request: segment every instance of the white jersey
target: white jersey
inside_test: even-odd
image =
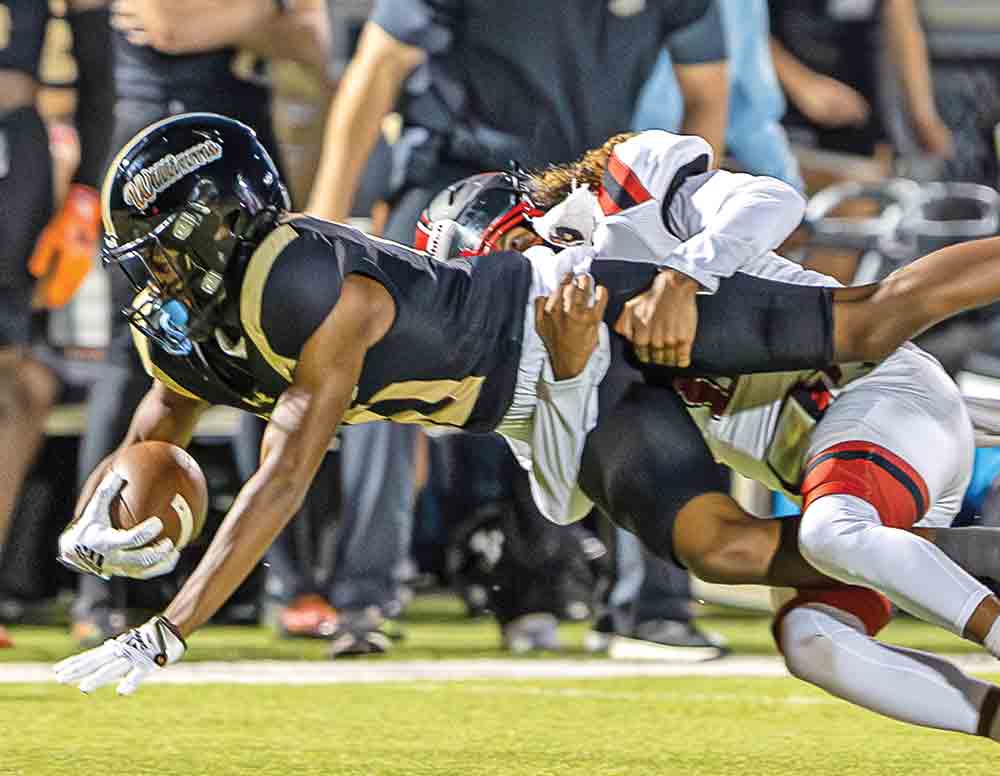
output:
[[[592,240],[599,257],[652,261],[695,278],[706,292],[715,292],[720,279],[743,270],[782,244],[802,220],[806,202],[794,188],[774,178],[710,170],[711,148],[703,139],[651,129],[616,146],[609,159],[599,199],[601,214]]]

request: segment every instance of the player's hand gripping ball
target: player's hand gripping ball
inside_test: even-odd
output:
[[[162,442],[144,442],[131,445],[119,454],[95,491],[81,517],[67,528],[59,538],[60,560],[71,568],[103,577],[118,576],[146,579],[170,572],[176,565],[181,550],[201,533],[207,511],[207,488],[203,474],[194,459],[181,448]]]

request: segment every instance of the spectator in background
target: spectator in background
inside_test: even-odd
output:
[[[934,100],[926,47],[915,0],[843,0],[829,3],[812,0],[771,0],[771,48],[777,73],[790,105],[784,122],[794,143],[867,158],[876,157],[868,171],[843,172],[850,167],[842,162],[803,164],[804,177],[811,191],[864,174],[873,183],[891,174],[889,159],[901,138],[891,138],[886,117],[895,107],[888,95],[902,92],[906,122],[920,149],[927,154],[942,158],[952,155],[952,135],[940,119]],[[856,271],[859,252],[825,248],[811,251],[807,265],[850,285]],[[842,217],[872,217],[870,201],[853,201],[843,205],[837,214]]]
[[[906,113],[919,145],[926,153],[945,158],[952,153],[952,134],[940,119],[934,100],[925,40],[914,0],[847,0],[819,3],[812,0],[771,0],[772,51],[777,72],[790,104],[785,124],[798,135],[803,134],[821,148],[871,156],[877,144],[888,140],[879,90],[879,52],[885,50],[893,77],[905,97]]]
[[[40,280],[34,292],[36,305],[59,306],[67,302],[92,264],[98,234],[99,212],[97,191],[108,146],[107,118],[111,102],[105,0],[70,0],[66,16],[73,35],[73,53],[78,65],[76,123],[82,153],[64,204],[45,227],[53,208],[53,182],[47,130],[34,104],[39,86],[39,68],[49,15],[48,4],[39,0],[0,0],[0,265],[0,450],[0,549],[23,481],[41,443],[45,420],[58,391],[57,377],[30,352],[32,289],[28,268]],[[0,646],[12,645],[4,629],[0,625]]]
[[[509,0],[499,3],[488,0],[378,0],[330,110],[324,152],[309,210],[331,220],[344,220],[349,213],[363,165],[378,136],[381,120],[398,104],[404,129],[394,148],[394,196],[386,236],[409,244],[419,215],[432,197],[449,183],[484,170],[505,168],[512,158],[528,166],[567,161],[629,127],[638,96],[663,45],[672,51],[684,106],[684,131],[705,137],[720,151],[726,120],[726,63],[718,11],[710,0],[663,0],[645,3],[579,3],[568,0]],[[346,504],[367,534],[354,542],[378,552],[371,565],[379,564],[386,580],[403,561],[409,545],[413,430],[401,425],[355,427],[344,441],[343,456],[370,463],[362,475],[370,477],[374,466],[384,478],[377,502]],[[530,635],[541,647],[555,643],[533,618]],[[503,470],[484,446],[478,470]],[[521,641],[515,616],[504,630],[507,643]],[[533,508],[520,519],[542,521]]]
[[[800,190],[804,189],[798,164],[781,121],[787,107],[770,53],[770,27],[767,0],[716,0],[721,12],[729,61],[729,112],[725,132],[725,151],[741,169],[751,174],[771,176],[784,181]],[[634,118],[634,128],[638,130],[658,128],[681,132],[684,107],[669,51],[664,51],[642,92]]]
[[[325,14],[322,3],[305,0],[284,13],[273,0],[117,0],[112,14],[115,91],[112,149],[124,146],[139,130],[160,119],[188,111],[212,111],[227,114],[251,126],[273,154],[277,149],[270,114],[271,94],[264,78],[261,56],[291,55],[311,66],[325,67]],[[129,419],[150,384],[133,344],[129,325],[119,311],[135,293],[121,272],[112,274],[111,339],[105,376],[92,387],[89,399],[88,422],[78,465],[83,478],[124,438]],[[121,580],[108,583],[93,575],[82,575],[73,612],[73,636],[82,644],[99,643],[124,624],[120,609],[123,588],[113,589]],[[313,618],[335,617],[328,607]],[[106,122],[108,113],[99,115]]]

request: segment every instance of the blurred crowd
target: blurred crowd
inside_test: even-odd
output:
[[[100,228],[99,193],[103,173],[129,138],[151,122],[189,111],[221,112],[251,125],[282,168],[296,208],[332,220],[352,220],[391,240],[412,244],[417,218],[434,195],[459,178],[489,170],[567,162],[622,131],[655,127],[705,137],[724,168],[780,178],[810,197],[806,221],[782,252],[847,284],[871,281],[942,244],[1000,232],[1000,13],[989,0],[508,0],[69,0],[0,0],[0,587],[0,621],[18,621],[61,590],[73,588],[72,630],[79,643],[90,646],[123,629],[129,610],[161,608],[198,556],[194,547],[174,575],[145,583],[71,575],[54,564],[54,537],[72,513],[75,487],[118,443],[149,382],[120,311],[132,293],[123,278],[93,271]],[[704,661],[726,653],[724,640],[697,627],[688,572],[644,552],[637,539],[595,514],[568,530],[540,516],[519,467],[499,437],[423,433],[416,427],[376,423],[342,429],[308,500],[222,615],[232,622],[270,622],[281,636],[328,639],[332,657],[386,652],[405,633],[397,622],[416,590],[434,585],[454,587],[472,616],[495,616],[503,645],[514,652],[558,649],[560,620],[589,620],[588,648],[616,655]],[[202,425],[193,450],[209,477],[214,519],[257,466],[263,422],[222,413]],[[954,374],[1000,375],[995,311],[986,310],[930,331],[921,342]],[[963,520],[993,520],[991,490],[1000,462],[981,450]],[[789,509],[768,494],[749,492],[744,498],[760,515]]]

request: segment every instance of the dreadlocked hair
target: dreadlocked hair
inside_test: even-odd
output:
[[[574,186],[588,185],[595,194],[600,188],[609,157],[616,146],[638,134],[634,132],[626,132],[611,136],[601,147],[586,151],[578,160],[529,172],[532,200],[541,210],[546,210],[560,203],[572,192]]]

